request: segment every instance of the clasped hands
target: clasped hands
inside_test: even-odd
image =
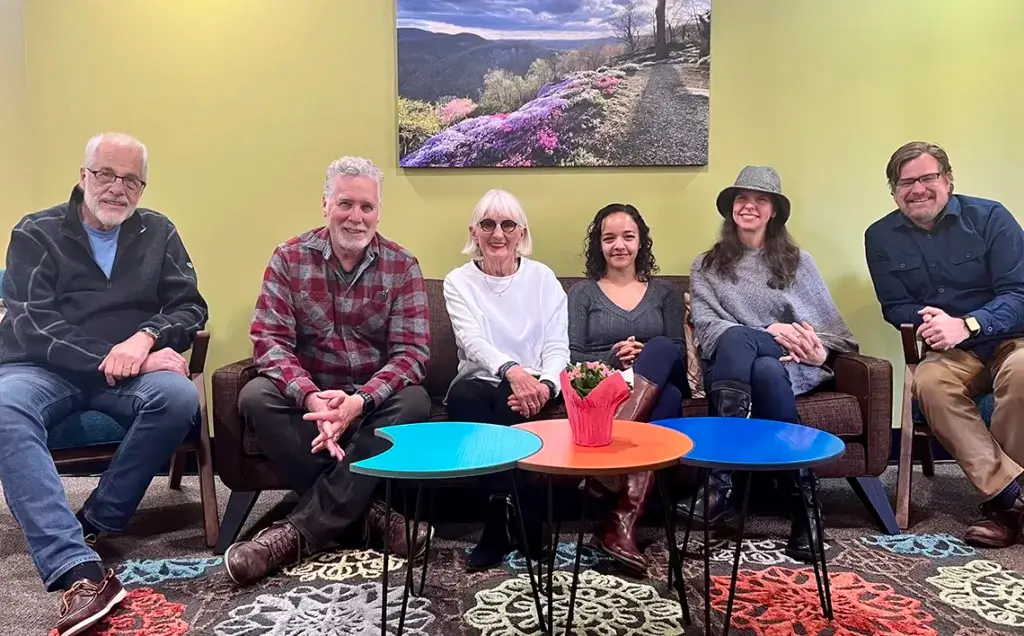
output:
[[[521,367],[517,365],[510,368],[506,373],[505,378],[509,381],[512,391],[507,403],[510,409],[526,418],[534,417],[552,397],[549,387],[531,375]]]
[[[138,375],[164,370],[174,372],[188,377],[188,363],[182,355],[170,348],[165,348],[150,352],[155,341],[152,336],[144,332],[139,332],[112,348],[97,367],[105,376],[109,386],[114,386],[118,381]]]
[[[315,421],[319,432],[311,444],[311,453],[317,453],[326,449],[335,460],[340,461],[344,459],[345,453],[338,443],[339,438],[351,424],[363,414],[364,401],[357,396],[348,394],[341,390],[327,390],[310,393],[305,399],[304,405],[307,412],[302,416],[305,421]]]
[[[766,330],[771,333],[778,344],[788,352],[779,359],[783,362],[791,362],[801,363],[811,366],[821,366],[827,360],[827,351],[820,339],[811,325],[807,322],[773,323]]]
[[[963,319],[950,316],[942,310],[934,307],[927,306],[918,311],[924,321],[916,330],[917,337],[923,341],[932,349],[938,351],[948,351],[969,337],[970,333]]]
[[[632,366],[642,350],[645,344],[636,340],[635,336],[629,336],[626,340],[616,343],[612,348],[612,354],[619,359],[620,365],[623,369],[628,369]]]

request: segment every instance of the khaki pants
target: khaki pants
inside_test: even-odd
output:
[[[973,354],[959,349],[942,352],[928,351],[916,371],[913,386],[913,394],[936,437],[959,464],[972,484],[986,500],[996,495],[1023,472],[1024,456],[1024,337],[1002,342],[996,349],[993,359],[986,365]],[[994,394],[995,406],[988,431],[972,398],[990,391]]]

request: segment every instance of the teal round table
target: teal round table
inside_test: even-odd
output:
[[[807,528],[819,598],[824,616],[830,620],[833,615],[824,549],[823,530],[818,510],[817,488],[813,475],[813,467],[837,461],[845,452],[845,442],[830,433],[798,424],[752,418],[712,417],[689,417],[656,421],[652,423],[683,433],[693,441],[694,449],[679,460],[684,464],[700,468],[704,482],[704,511],[709,509],[710,474],[712,470],[755,471],[807,471],[811,488],[813,516],[817,531],[817,543],[813,538],[810,527]],[[734,559],[722,636],[729,632],[751,480],[748,476],[744,485]],[[710,577],[708,520],[705,515],[703,526],[704,535],[705,633],[710,633]],[[697,496],[694,492],[684,536],[682,554],[686,552]],[[671,586],[671,567],[669,573]]]
[[[525,546],[525,537],[515,471],[518,462],[538,452],[543,445],[540,437],[529,431],[492,424],[465,422],[430,422],[398,425],[376,429],[375,434],[393,443],[385,452],[350,465],[350,471],[383,479],[385,483],[385,525],[390,527],[392,480],[416,481],[416,497],[412,525],[406,528],[407,540],[411,546],[413,533],[420,521],[420,502],[424,482],[509,472],[514,503],[518,513],[520,538]],[[387,635],[387,612],[389,543],[386,532],[383,543],[382,602],[381,635]],[[406,565],[406,576],[397,634],[402,635],[410,590],[413,586],[413,559],[410,555]],[[424,589],[432,530],[427,537],[420,583],[420,594]],[[533,577],[533,571],[527,562],[539,621],[542,621],[539,591]]]

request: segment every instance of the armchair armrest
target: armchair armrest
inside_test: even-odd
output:
[[[189,360],[189,373],[193,377],[204,372],[210,340],[210,332],[206,330],[202,330],[197,333],[192,345]]]
[[[891,450],[893,372],[891,363],[886,360],[857,354],[843,353],[836,356],[834,364],[836,391],[855,396],[859,403],[864,425],[865,446],[867,471],[872,476],[879,476],[886,468]]]
[[[905,364],[917,364],[920,362],[922,355],[920,344],[921,344],[917,337],[916,330],[914,326],[910,324],[900,324],[900,333],[904,356]]]
[[[215,450],[219,473],[223,482],[232,490],[242,490],[246,489],[243,477],[243,436],[244,424],[241,419],[238,408],[238,399],[242,387],[257,376],[256,368],[251,359],[244,359],[227,365],[214,372],[212,382]]]

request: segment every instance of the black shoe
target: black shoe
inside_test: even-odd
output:
[[[729,476],[713,472],[710,476],[710,487],[708,499],[710,514],[708,518],[710,524],[714,524],[723,518],[730,509],[733,487]],[[703,484],[698,488],[696,503],[693,514],[693,523],[703,524],[705,516],[704,505]],[[689,515],[690,505],[692,501],[691,497],[684,497],[676,506],[676,512],[679,518],[685,522]]]
[[[818,536],[817,525],[814,518],[810,478],[804,470],[800,474],[794,473],[793,484],[790,534],[784,554],[795,560],[806,563],[814,563],[810,541],[814,542],[815,550],[820,546]],[[824,529],[824,520],[819,506],[818,515],[822,522],[822,529]],[[808,536],[808,527],[810,531],[810,540]],[[820,560],[824,555],[819,555]]]
[[[485,525],[478,542],[467,557],[467,570],[471,572],[485,570],[499,565],[512,548],[511,539],[509,532],[509,510],[511,505],[507,496],[492,495],[489,499],[485,515]]]

